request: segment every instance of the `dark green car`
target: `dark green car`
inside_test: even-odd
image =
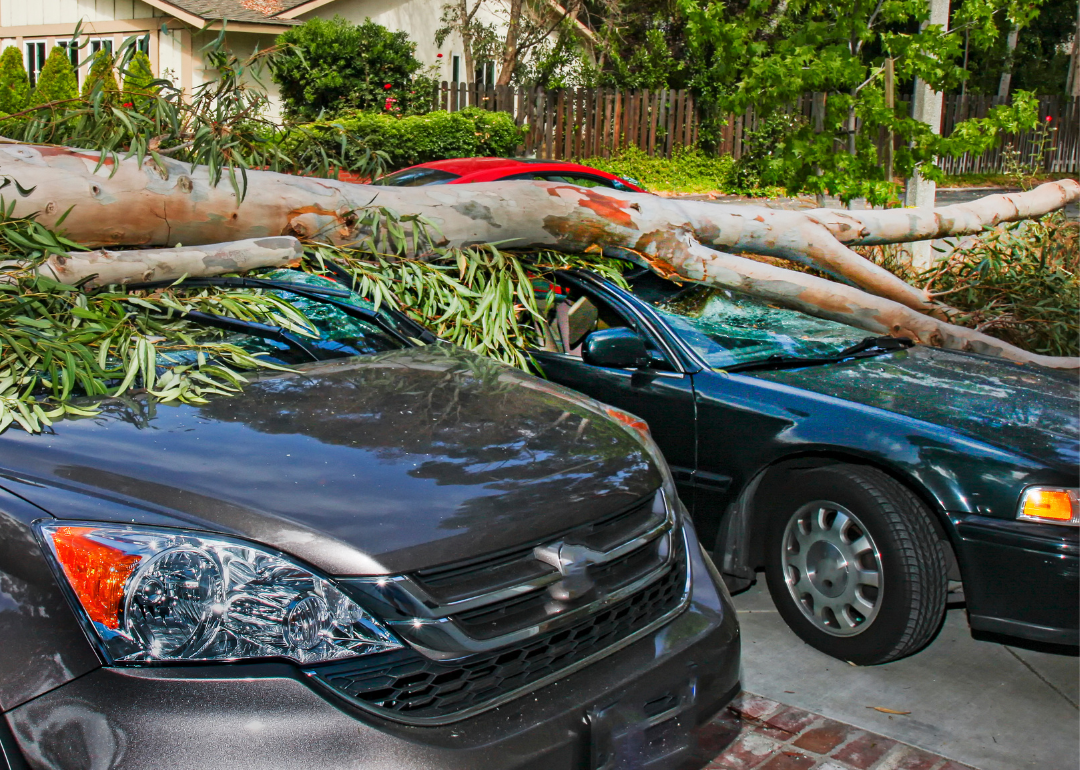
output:
[[[699,285],[680,286],[643,271],[630,279],[631,292],[587,272],[558,273],[546,349],[534,357],[547,378],[644,418],[671,465],[702,539],[732,587],[748,586],[762,569],[779,613],[802,639],[828,654],[859,664],[881,663],[914,653],[933,638],[942,622],[947,599],[964,598],[973,630],[1064,645],[1078,643],[1078,466],[1080,454],[1077,376],[886,338],[867,338],[863,330],[769,306],[744,295]]]

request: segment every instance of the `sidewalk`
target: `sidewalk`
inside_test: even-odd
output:
[[[702,729],[699,736],[704,757],[719,751],[704,770],[887,770],[972,770],[967,766],[953,762],[945,758],[870,732],[744,691],[727,710]]]
[[[830,657],[805,644],[786,625],[776,611],[768,592],[760,582],[733,597],[742,630],[743,687],[764,697],[938,755],[981,770],[1076,770],[1080,753],[1080,663],[1075,649],[1056,652],[973,639],[962,604],[951,604],[940,632],[927,648],[910,657],[879,666],[856,667]]]

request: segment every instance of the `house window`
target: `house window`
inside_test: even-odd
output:
[[[37,80],[46,60],[46,45],[45,41],[34,41],[25,43],[25,63],[31,87],[36,86]]]
[[[495,79],[495,65],[494,61],[486,60],[480,62],[476,74],[478,83],[489,85],[494,85]]]
[[[149,56],[149,33],[141,36],[135,37],[133,46],[132,55],[136,52],[141,52]],[[133,37],[126,37],[124,41],[125,46]]]
[[[90,39],[89,44],[91,58],[99,52],[99,51],[104,50],[111,54],[113,51],[113,42],[112,38],[97,38],[95,39]]]
[[[76,71],[76,75],[78,75],[78,69],[80,62],[80,52],[78,43],[72,39],[68,41],[58,41],[57,45],[66,51],[72,66]]]
[[[460,73],[461,57],[458,55],[452,55],[451,59],[452,63],[452,76],[451,78],[452,82],[460,82]]]

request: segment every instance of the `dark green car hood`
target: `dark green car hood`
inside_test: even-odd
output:
[[[1078,379],[1075,375],[1023,367],[972,355],[919,346],[905,351],[851,362],[793,370],[755,372],[752,376],[878,408],[953,429],[981,441],[1074,472],[1080,460],[1080,419],[1078,415]]]

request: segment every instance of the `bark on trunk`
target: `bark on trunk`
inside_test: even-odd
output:
[[[975,232],[998,222],[1046,213],[1080,197],[1080,185],[1070,179],[1043,186],[1029,193],[1001,196],[934,211],[790,211],[682,200],[548,182],[512,182],[403,188],[369,186],[256,171],[249,172],[247,196],[241,203],[227,181],[211,187],[205,169],[164,159],[164,172],[149,160],[141,166],[133,159],[109,162],[95,172],[98,154],[66,148],[0,145],[0,175],[15,182],[15,217],[36,214],[44,225],[53,225],[70,208],[62,227],[73,240],[91,246],[172,247],[290,235],[348,245],[368,235],[357,230],[355,210],[376,206],[429,219],[440,229],[440,245],[465,246],[498,242],[505,248],[547,248],[574,253],[597,247],[632,253],[658,270],[730,286],[710,273],[710,264],[759,277],[763,269],[746,259],[734,264],[725,252],[747,252],[778,257],[818,267],[863,290],[859,291],[777,267],[766,284],[755,278],[754,293],[805,311],[874,331],[913,336],[925,343],[988,351],[1007,347],[993,338],[946,324],[948,308],[849,249],[850,245],[886,243]],[[1002,355],[1046,364],[1045,358],[1017,351]],[[145,264],[137,258],[132,280],[144,280]],[[892,302],[885,306],[864,292]],[[415,246],[421,253],[430,246],[421,242]]]
[[[88,252],[69,252],[67,258],[51,257],[37,269],[39,274],[67,284],[76,284],[88,278],[87,287],[157,281],[173,281],[185,276],[205,276],[249,271],[261,268],[293,266],[298,265],[303,255],[303,247],[297,239],[285,235],[201,246],[115,251],[102,249]]]

